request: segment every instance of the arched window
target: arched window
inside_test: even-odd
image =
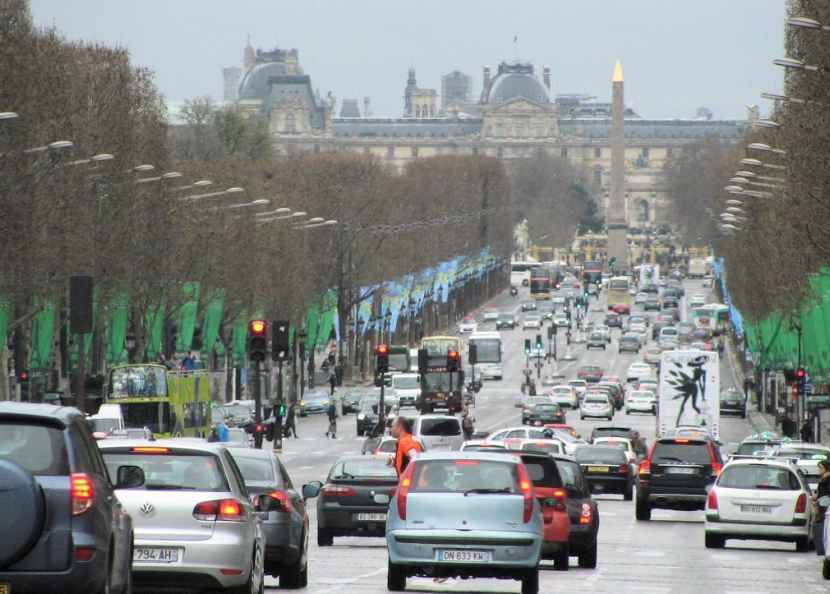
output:
[[[285,131],[286,133],[293,134],[297,132],[296,117],[294,113],[289,113],[286,117],[286,122]]]

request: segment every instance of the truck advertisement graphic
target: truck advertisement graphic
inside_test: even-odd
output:
[[[658,435],[663,436],[669,430],[678,426],[696,426],[709,432],[715,439],[719,439],[719,396],[720,392],[719,373],[719,356],[717,352],[697,350],[674,350],[663,352],[661,360],[657,425]]]

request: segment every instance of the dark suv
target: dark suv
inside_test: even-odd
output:
[[[104,462],[81,412],[76,409],[43,404],[1,402],[0,407],[0,509],[5,510],[0,519],[0,590],[16,594],[49,592],[130,593],[133,546],[132,521],[117,499]],[[143,470],[133,466],[119,466],[118,471],[119,487],[136,488],[144,484]]]
[[[637,486],[636,509],[636,519],[646,521],[651,519],[652,508],[682,510],[704,510],[707,496],[707,487],[713,483],[723,466],[723,462],[717,444],[709,438],[660,438],[654,443],[648,455],[640,464]]]
[[[584,568],[595,568],[597,564],[597,538],[600,521],[597,503],[592,499],[590,487],[579,464],[572,457],[563,455],[551,455],[556,461],[562,481],[566,489],[567,500],[566,504],[570,521],[569,555],[578,557],[578,566]]]

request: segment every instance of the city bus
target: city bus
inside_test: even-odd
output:
[[[511,264],[511,277],[510,281],[512,286],[530,286],[531,271],[539,266],[539,263],[534,261],[513,261]]]
[[[716,335],[723,333],[727,329],[729,322],[729,308],[725,304],[717,303],[710,303],[697,308],[692,309],[691,313],[693,322],[696,328],[701,328],[709,330]]]
[[[461,338],[450,336],[432,336],[423,338],[421,342],[421,349],[426,352],[425,369],[419,369],[421,382],[421,394],[416,402],[416,408],[422,413],[431,413],[437,408],[446,407],[450,414],[462,411],[462,397],[464,389],[464,378],[463,365],[460,357],[462,346]],[[454,351],[459,354],[458,371],[451,373],[447,370],[448,351]]]
[[[630,314],[631,309],[632,297],[630,293],[631,281],[630,277],[620,276],[609,278],[607,296],[607,308],[619,314]]]
[[[473,368],[476,380],[481,379],[497,379],[501,380],[503,375],[502,360],[503,351],[501,333],[495,331],[475,332],[470,337],[468,343],[468,348],[476,344],[477,360],[476,364]]]
[[[543,265],[531,270],[530,277],[530,294],[533,299],[538,300],[549,300],[552,296],[552,292],[554,289],[554,281],[551,267],[547,265]]]
[[[585,261],[583,265],[582,276],[583,281],[585,284],[592,283],[599,286],[601,282],[603,266],[601,261],[595,260],[590,261]]]
[[[384,376],[384,382],[387,387],[391,385],[392,376],[401,373],[408,373],[412,365],[412,363],[409,346],[404,345],[388,345],[388,365],[389,371]]]
[[[110,370],[106,399],[106,403],[119,405],[125,428],[148,428],[156,437],[207,437],[211,427],[211,405],[209,377],[203,372],[174,372],[161,365],[153,364],[129,364],[116,366]]]

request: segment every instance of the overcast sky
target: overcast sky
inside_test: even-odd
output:
[[[784,0],[510,0],[31,0],[36,24],[56,27],[68,37],[124,46],[130,50],[134,63],[154,69],[161,92],[172,102],[204,94],[222,100],[221,67],[240,64],[248,33],[255,48],[298,48],[302,67],[323,95],[330,89],[338,99],[369,96],[376,116],[399,117],[408,67],[416,67],[419,87],[440,89],[440,75],[457,68],[473,76],[475,93],[480,92],[482,68],[517,56],[538,66],[551,65],[554,93],[586,93],[608,101],[614,60],[623,60],[627,104],[647,118],[692,117],[699,106],[708,106],[718,118],[745,118],[745,104],[757,103],[768,109],[759,92],[780,90],[782,72],[770,60],[783,56]]]

